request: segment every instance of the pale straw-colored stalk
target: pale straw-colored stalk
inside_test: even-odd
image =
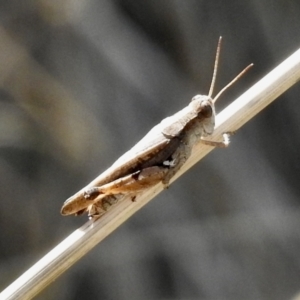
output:
[[[150,201],[154,196],[163,191],[163,185],[158,185],[140,194],[136,202],[132,202],[131,198],[126,199],[117,205],[102,217],[95,221],[89,221],[74,232],[47,254],[3,291],[0,295],[0,300],[9,299],[30,299],[36,295],[108,235],[112,232],[133,214]],[[220,140],[223,132],[237,131],[242,126],[293,85],[300,79],[300,49],[292,55],[237,99],[219,114],[216,119],[215,133],[211,137],[212,140]],[[211,151],[214,148],[201,144],[195,146],[193,153],[189,160],[173,179],[174,180],[185,172]]]

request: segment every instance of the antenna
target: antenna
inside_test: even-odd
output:
[[[216,96],[213,100],[213,102],[214,104],[221,95],[222,95],[225,90],[226,90],[232,85],[246,73],[254,64],[252,63],[249,65],[242,71],[230,82],[223,88],[221,90]]]
[[[212,95],[216,79],[218,65],[220,53],[222,37],[221,35],[219,38],[216,54],[214,66],[213,74],[211,83],[208,95],[210,97],[212,97]]]
[[[219,39],[217,47],[216,55],[215,60],[213,74],[211,83],[208,95],[211,99],[212,97],[213,91],[216,80],[218,66],[220,53],[221,47],[222,36],[220,36]],[[249,65],[242,71],[230,82],[223,88],[221,90],[216,96],[213,100],[213,103],[215,103],[220,96],[232,85],[246,73],[253,65],[253,63]]]

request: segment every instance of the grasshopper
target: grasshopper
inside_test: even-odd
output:
[[[80,191],[65,201],[61,210],[61,215],[68,215],[72,214],[79,215],[87,211],[89,218],[95,218],[101,216],[126,195],[130,195],[134,202],[138,193],[161,182],[167,187],[171,179],[183,165],[190,156],[193,146],[199,142],[216,147],[227,147],[229,143],[229,133],[223,133],[223,142],[218,142],[205,140],[205,137],[212,134],[214,130],[215,120],[215,105],[216,101],[224,91],[245,73],[252,64],[247,67],[218,93],[214,100],[212,97],[213,90],[216,78],[218,64],[221,44],[221,38],[220,36],[217,49],[212,80],[208,96],[204,95],[197,95],[191,99],[190,104],[174,115],[164,119],[157,125],[150,130],[146,136],[131,149],[122,156],[108,169],[94,180],[84,189]]]

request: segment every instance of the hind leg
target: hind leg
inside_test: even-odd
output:
[[[126,194],[133,194],[155,185],[162,181],[168,171],[168,168],[155,166],[156,167],[149,167],[118,179],[99,187],[94,187],[89,189],[84,192],[84,197],[89,200],[96,199],[98,196],[103,195]]]

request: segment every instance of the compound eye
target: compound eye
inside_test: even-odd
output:
[[[210,103],[206,101],[203,101],[201,104],[201,109],[198,115],[199,116],[201,116],[205,118],[208,118],[212,116],[213,111]]]

